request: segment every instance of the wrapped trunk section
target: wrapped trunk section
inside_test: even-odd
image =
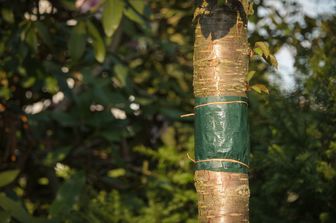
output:
[[[247,40],[247,21],[246,17],[247,5],[247,0],[228,0],[223,4],[219,5],[216,0],[200,0],[196,8],[194,17],[196,24],[194,50],[194,71],[193,82],[196,101],[195,112],[195,155],[196,161],[195,184],[198,195],[199,222],[214,223],[229,223],[248,222],[248,213],[249,191],[248,181],[249,145],[249,133],[247,116],[246,77],[248,69],[248,58],[249,50]]]

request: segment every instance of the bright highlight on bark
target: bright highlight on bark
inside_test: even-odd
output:
[[[248,222],[248,213],[249,191],[248,181],[249,147],[249,132],[247,116],[247,100],[246,95],[247,87],[246,78],[248,70],[249,50],[247,39],[247,22],[246,13],[248,9],[248,0],[227,0],[220,4],[213,0],[200,0],[195,11],[194,20],[196,24],[195,33],[194,56],[194,74],[193,83],[196,100],[195,113],[195,155],[196,161],[195,184],[198,196],[199,221],[209,223],[229,223]]]

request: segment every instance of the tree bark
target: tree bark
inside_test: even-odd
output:
[[[248,71],[249,53],[247,38],[247,18],[246,14],[248,5],[247,0],[227,0],[220,4],[213,0],[199,0],[196,6],[194,18],[196,24],[194,50],[194,73],[193,80],[195,100],[195,156],[196,160],[195,183],[198,196],[199,221],[209,223],[229,223],[248,222],[249,187],[248,182],[249,144],[249,133],[247,117],[247,98],[246,93],[247,89],[246,76]]]

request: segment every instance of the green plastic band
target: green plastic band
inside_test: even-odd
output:
[[[216,159],[229,159],[236,160],[245,164],[249,165],[249,129],[247,117],[248,107],[246,103],[229,103],[225,104],[209,104],[205,106],[197,107],[195,110],[195,148],[196,170],[205,170],[229,172],[246,173],[248,172],[248,168],[238,163],[222,161],[215,161],[199,162],[203,160]],[[242,101],[247,103],[247,97],[231,96],[212,96],[208,97],[196,98],[196,106],[214,102],[221,102]]]

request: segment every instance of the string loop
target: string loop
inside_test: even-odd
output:
[[[250,167],[246,164],[240,161],[232,159],[219,158],[215,158],[202,160],[196,160],[192,159],[188,153],[187,154],[188,159],[189,159],[193,162],[195,163],[206,162],[218,161],[219,162],[224,162],[237,163],[247,168],[248,168]]]
[[[240,104],[244,104],[248,106],[248,103],[246,101],[242,101],[238,100],[236,101],[230,101],[214,102],[209,102],[207,103],[194,106],[194,110],[195,109],[206,106],[213,105],[228,104],[232,104],[236,103]],[[179,116],[182,118],[190,117],[195,115],[195,113],[189,113],[187,114],[183,114]]]

